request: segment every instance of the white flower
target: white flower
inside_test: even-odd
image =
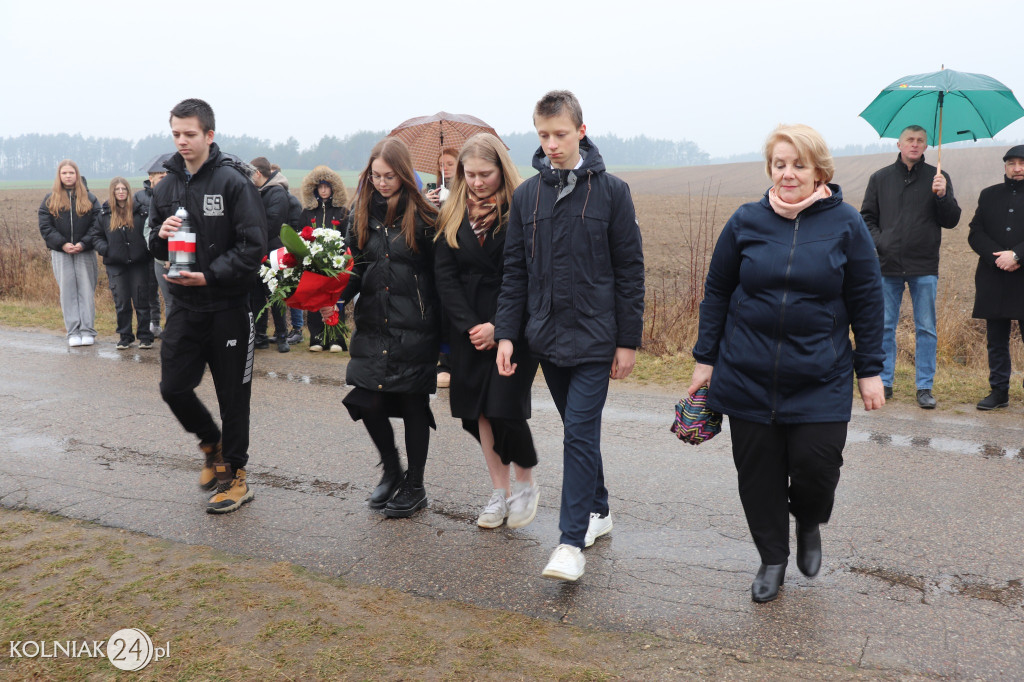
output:
[[[335,255],[332,260],[332,264],[333,268],[337,269],[341,269],[344,265],[344,261],[343,257],[339,255]]]
[[[309,267],[312,263],[312,258],[309,256],[305,256],[303,259],[303,265],[307,267]]]
[[[323,246],[319,243],[313,243],[310,248],[310,254],[315,256],[323,251]]]
[[[278,285],[276,278],[273,278],[266,282],[268,286],[269,291],[272,293],[275,291]]]

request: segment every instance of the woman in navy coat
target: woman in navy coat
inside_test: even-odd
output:
[[[820,524],[829,522],[851,413],[854,373],[866,411],[885,405],[882,381],[882,295],[879,265],[870,233],[857,210],[842,201],[841,187],[830,183],[835,168],[822,136],[805,125],[779,126],[767,139],[765,147],[766,170],[774,183],[759,202],[742,205],[726,224],[715,247],[700,308],[699,337],[693,353],[696,362],[689,394],[707,384],[709,408],[728,415],[741,502],[762,563],[751,588],[754,602],[774,600],[784,580],[789,554],[789,514],[796,518],[797,566],[803,574],[814,578],[821,566]],[[856,346],[849,341],[852,327]]]

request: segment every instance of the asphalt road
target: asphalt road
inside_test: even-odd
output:
[[[740,506],[727,435],[693,449],[668,433],[676,392],[614,384],[604,417],[603,450],[615,528],[586,552],[586,575],[574,586],[546,581],[539,574],[558,539],[557,522],[561,472],[561,425],[541,380],[535,387],[533,429],[539,452],[540,511],[526,529],[483,531],[474,522],[491,489],[477,445],[449,415],[445,390],[432,401],[439,429],[432,437],[426,479],[430,506],[409,520],[388,520],[364,502],[378,479],[375,452],[361,424],[351,422],[342,404],[344,359],[326,354],[259,352],[254,386],[250,477],[257,499],[233,515],[207,516],[196,480],[200,459],[194,440],[182,430],[158,396],[159,350],[117,352],[111,340],[89,348],[68,349],[56,335],[0,329],[0,506],[41,510],[181,542],[215,546],[234,553],[293,562],[324,573],[437,598],[459,600],[598,628],[644,632],[788,659],[806,659],[904,674],[973,679],[1024,679],[1024,407],[1016,404],[997,414],[978,414],[971,401],[929,412],[898,402],[871,414],[855,409],[833,520],[823,531],[823,572],[813,581],[800,575],[793,560],[779,601],[753,605],[748,588],[759,563]],[[199,390],[209,406],[215,405],[209,376]]]

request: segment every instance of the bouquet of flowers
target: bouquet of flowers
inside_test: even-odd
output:
[[[292,227],[286,224],[282,226],[280,236],[284,246],[264,257],[260,272],[261,278],[271,292],[267,305],[259,312],[260,316],[272,305],[278,305],[283,309],[288,306],[316,313],[322,308],[335,305],[349,280],[353,265],[351,253],[347,248],[341,232],[337,229],[340,225],[339,221],[332,221],[333,228],[315,227],[315,222],[296,233]],[[348,331],[336,312],[325,321],[324,337],[328,344]]]

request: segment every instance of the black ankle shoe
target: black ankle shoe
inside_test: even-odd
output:
[[[285,353],[290,351],[289,344],[285,336],[279,335],[276,341],[277,345],[277,349],[279,353]]]
[[[771,565],[761,564],[751,588],[753,602],[762,603],[772,601],[778,597],[779,590],[784,580],[787,563]]]
[[[269,340],[267,336],[263,335],[257,335],[255,338],[254,348],[259,349],[269,349]]]
[[[818,524],[809,524],[803,525],[798,521],[796,525],[797,547],[797,566],[801,573],[808,577],[815,577],[819,572],[822,558],[820,529]]]
[[[404,472],[399,468],[385,471],[379,483],[372,493],[369,502],[370,508],[377,509],[383,508],[392,499],[399,487],[404,477]]]
[[[977,403],[977,409],[985,411],[1008,407],[1008,390],[992,389],[989,395]]]
[[[387,517],[396,518],[407,518],[428,504],[424,486],[411,483],[406,476],[395,495],[385,506],[384,513]]]

